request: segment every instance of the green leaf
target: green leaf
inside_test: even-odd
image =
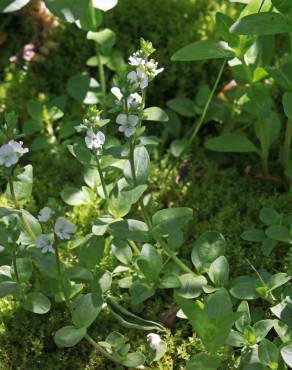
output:
[[[142,221],[134,220],[129,219],[129,220],[116,221],[116,222],[111,223],[108,227],[108,231],[115,237],[119,239],[127,240],[131,240],[139,242],[146,242],[150,240],[150,237],[147,225],[143,222]]]
[[[256,147],[245,135],[237,133],[229,133],[223,134],[221,136],[207,140],[205,144],[206,148],[213,151],[229,153],[241,153],[258,152],[258,149]]]
[[[283,105],[285,114],[289,120],[290,121],[292,122],[292,92],[285,92],[283,96]]]
[[[105,12],[113,8],[118,4],[118,0],[93,0],[92,3],[94,7],[101,10]]]
[[[285,273],[278,273],[276,274],[271,276],[268,281],[267,284],[267,288],[271,291],[285,284],[289,281],[291,280],[291,276],[290,276]]]
[[[272,328],[273,326],[273,320],[263,320],[256,322],[253,328],[255,330],[256,338],[257,343],[263,340]]]
[[[271,239],[279,241],[290,244],[292,243],[292,238],[291,236],[288,228],[282,225],[275,225],[277,226],[272,226],[267,229],[266,231],[266,235]]]
[[[203,290],[203,287],[207,285],[208,283],[205,277],[201,275],[199,276],[195,276],[191,273],[187,273],[179,276],[179,280],[181,284],[180,288],[176,291],[177,295],[184,298],[189,299],[196,298],[200,296]]]
[[[90,236],[80,247],[78,254],[78,258],[80,265],[88,269],[91,269],[95,267],[100,261],[103,256],[105,244],[104,238],[100,236],[94,235],[90,235]]]
[[[95,163],[94,159],[91,153],[87,147],[85,147],[85,145],[78,144],[75,145],[68,145],[68,149],[71,154],[84,166],[87,168],[93,166]]]
[[[292,368],[292,343],[290,343],[281,348],[281,354],[283,359],[288,366]]]
[[[39,292],[32,292],[27,295],[23,303],[23,305],[24,309],[37,314],[45,314],[49,311],[51,307],[51,303],[49,299],[43,294]]]
[[[15,293],[19,293],[21,289],[21,286],[17,283],[13,281],[2,281],[4,282],[0,282],[0,298],[2,298],[8,295],[12,295]]]
[[[93,201],[95,196],[93,192],[92,192],[90,188],[84,186],[80,189],[70,186],[66,186],[61,192],[61,197],[66,204],[73,206],[77,206],[89,204]]]
[[[53,14],[62,19],[65,20],[70,23],[73,23],[82,17],[88,7],[88,3],[87,1],[83,1],[73,2],[70,0],[45,0],[45,3],[47,7]]]
[[[70,280],[78,282],[89,282],[93,280],[93,276],[92,273],[85,268],[77,265],[74,265],[70,267],[67,267],[64,273],[64,277],[65,276]]]
[[[270,226],[274,225],[279,223],[281,216],[278,212],[271,208],[267,208],[265,207],[261,209],[260,214],[260,219],[265,225]]]
[[[28,165],[21,169],[21,172],[16,174],[13,179],[13,183],[14,191],[17,202],[23,204],[29,201],[32,193],[33,181],[33,167],[30,165]],[[5,194],[9,199],[12,199],[11,191],[9,186],[8,185]]]
[[[230,29],[234,22],[234,20],[230,17],[225,14],[218,12],[216,14],[216,29],[220,37],[225,41],[231,46],[237,46],[238,42],[239,42],[239,38],[237,35],[231,34]]]
[[[147,149],[143,146],[139,146],[134,149],[134,163],[136,179],[136,185],[146,184],[148,177],[150,173],[150,160],[149,155]],[[124,171],[124,175],[129,184],[131,184],[134,182],[133,180],[131,168],[130,163],[128,160],[125,165]]]
[[[242,239],[251,242],[260,242],[264,241],[266,237],[264,231],[259,229],[251,229],[242,233],[240,236]]]
[[[132,284],[132,285],[129,290],[131,295],[131,303],[134,307],[142,303],[149,298],[155,294],[155,292],[154,288],[145,283],[139,282],[141,281],[137,281]]]
[[[284,33],[288,33],[291,31],[291,27],[287,19],[284,15],[278,13],[272,12],[263,12],[261,13],[248,15],[248,16],[241,18],[231,27],[231,32],[235,34],[242,35],[267,35]]]
[[[259,358],[262,364],[269,367],[271,369],[277,369],[278,367],[279,355],[279,351],[276,345],[268,340],[267,339],[263,339],[259,345],[258,352]]]
[[[219,59],[232,58],[235,56],[234,52],[230,48],[227,43],[223,42],[219,42],[211,40],[203,40],[201,41],[195,42],[184,47],[176,52],[171,58],[172,61],[200,61],[212,59]]]
[[[150,107],[143,110],[143,120],[151,121],[166,122],[168,121],[168,116],[165,111],[158,107]]]
[[[172,140],[171,147],[171,153],[174,157],[179,158],[185,150],[187,146],[188,143],[187,140],[183,139],[178,139],[173,141]]]
[[[42,229],[40,224],[37,219],[28,212],[23,209],[19,212],[21,212],[22,217],[20,217],[20,223],[22,228],[24,232],[27,236],[28,237],[33,240],[42,234]]]
[[[195,243],[192,252],[191,258],[194,265],[198,271],[203,272],[207,272],[212,262],[216,260],[220,256],[224,254],[225,250],[225,240],[223,236],[219,233],[215,232],[205,232]]]
[[[57,331],[54,337],[55,343],[56,343],[58,347],[73,347],[83,339],[87,333],[86,328],[77,328],[74,326],[65,326]]]
[[[94,41],[101,47],[112,48],[116,42],[116,35],[112,30],[108,29],[104,29],[98,32],[93,32],[89,31],[87,35],[87,39],[90,40]]]
[[[18,258],[16,259],[16,263],[17,267],[18,275],[20,282],[28,282],[30,279],[32,275],[33,271],[33,267],[31,259],[27,257],[23,258]]]
[[[215,285],[216,286],[224,286],[228,284],[229,278],[229,264],[225,256],[219,256],[210,266],[210,268],[208,274],[211,280]]]
[[[200,353],[191,357],[188,361],[186,366],[186,370],[217,370],[220,365],[222,361],[222,357],[221,359],[220,356],[212,355],[204,353]]]
[[[142,249],[141,251],[141,255],[137,260],[137,264],[139,268],[148,280],[157,280],[161,271],[163,266],[163,262],[162,258],[155,248],[152,245],[148,244],[144,244]]]
[[[150,231],[154,234],[163,236],[169,234],[175,230],[183,227],[191,220],[193,215],[193,211],[189,208],[183,207],[178,208],[170,208],[161,210],[155,213],[152,219],[153,225],[153,229]]]
[[[144,355],[141,353],[135,352],[137,353],[128,353],[126,357],[122,360],[121,364],[127,367],[134,368],[144,364],[145,360],[146,360]]]
[[[244,300],[245,299],[250,300],[255,299],[259,297],[258,293],[256,291],[256,279],[252,277],[248,276],[242,276],[233,280],[231,289],[230,290],[231,295],[236,298]]]
[[[99,85],[97,81],[85,74],[78,74],[73,76],[68,80],[66,88],[69,95],[73,98],[82,103],[87,104],[97,104],[98,102],[97,94],[98,90],[97,89]]]
[[[168,101],[167,104],[168,108],[172,109],[175,112],[184,117],[194,118],[192,117],[194,117],[196,113],[195,109],[195,105],[193,101],[191,99],[182,97],[178,97]]]
[[[122,263],[126,265],[128,265],[131,263],[133,255],[132,250],[128,243],[126,241],[117,239],[114,239],[112,243],[112,252],[115,257]]]
[[[81,296],[77,301],[72,304],[72,318],[73,322],[76,327],[88,327],[94,322],[101,310],[103,302],[102,298],[99,294],[93,293],[88,293],[88,294]]]
[[[251,318],[250,313],[249,306],[247,301],[242,301],[239,305],[237,311],[238,312],[242,313],[242,315],[235,323],[236,328],[237,328],[242,334],[245,328],[245,327],[250,326],[251,322]]]
[[[292,8],[292,5],[290,0],[272,0],[272,4],[281,12],[285,14],[289,13]]]
[[[116,302],[116,300],[110,297],[108,297],[106,302],[107,302],[109,309],[110,307],[111,312],[115,317],[121,324],[123,326],[127,328],[142,330],[150,331],[155,330],[163,331],[165,330],[163,326],[155,322],[147,320],[145,320],[136,315],[135,315],[127,310],[122,306]]]
[[[17,11],[21,9],[25,6],[31,1],[29,0],[1,0],[0,3],[0,12],[6,13],[13,12]]]

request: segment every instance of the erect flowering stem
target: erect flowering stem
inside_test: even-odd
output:
[[[168,178],[169,174],[181,158],[185,155],[192,143],[195,139],[204,121],[210,105],[213,98],[217,89],[223,73],[227,62],[226,58],[222,64],[217,76],[213,87],[206,102],[203,110],[198,122],[195,125],[191,132],[189,132],[187,136],[190,139],[186,139],[186,142],[183,149],[178,157],[174,160],[173,164],[169,169],[166,176]]]
[[[211,102],[214,96],[217,89],[223,73],[226,65],[227,60],[225,59],[221,66],[221,67],[216,78],[216,80],[207,100],[200,118],[198,122],[195,126],[193,132],[190,137],[181,155],[181,156],[185,154],[185,153],[192,143],[196,137],[203,123],[209,108]]]
[[[106,103],[106,81],[104,68],[99,48],[97,43],[94,40],[96,56],[97,57],[98,69],[99,80],[101,89],[102,97],[102,103],[103,109],[105,109]],[[95,14],[95,9],[92,3],[92,1],[90,5],[91,7],[91,12],[92,22],[95,29],[97,25]]]
[[[100,160],[98,156],[96,156],[96,160],[98,172],[100,177],[102,187],[104,194],[105,197],[107,201],[109,201],[109,197],[108,192],[107,190],[105,181],[101,167]]]
[[[70,298],[68,295],[65,287],[63,278],[62,273],[61,263],[58,244],[57,242],[55,245],[55,256],[57,271],[63,294],[64,294],[65,301],[68,308],[70,311]]]
[[[168,246],[166,242],[161,238],[156,238],[156,240],[161,246],[169,257],[185,272],[187,273],[191,273],[195,275],[193,271],[176,256],[175,252],[171,250]],[[130,144],[130,158],[129,158],[132,175],[134,186],[135,184],[136,187],[137,183],[134,160],[134,140],[132,141],[131,139]],[[151,229],[153,225],[152,226],[152,221],[147,209],[144,204],[142,199],[140,199],[138,203],[141,209],[142,214],[146,224],[147,224],[148,228]]]

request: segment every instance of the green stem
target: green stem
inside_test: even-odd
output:
[[[97,43],[94,40],[95,45],[95,49],[98,65],[98,73],[102,96],[102,108],[105,109],[106,107],[106,81],[104,68],[99,48]],[[95,14],[95,9],[91,1],[91,15],[93,27],[95,29],[97,28],[97,24]]]
[[[112,356],[97,343],[92,337],[87,334],[86,333],[85,339],[99,352],[105,357],[110,360],[114,362],[119,364]]]
[[[289,169],[288,168],[290,158],[290,154],[292,138],[292,122],[289,122],[288,120],[287,124],[285,136],[283,151],[283,154],[282,165],[285,172]]]
[[[194,130],[189,140],[188,141],[187,145],[182,153],[180,157],[183,155],[192,143],[196,137],[203,123],[209,108],[211,102],[215,94],[225,68],[227,60],[224,60],[219,71],[215,82],[211,92],[206,103],[201,116],[198,122],[195,126]]]
[[[96,159],[97,167],[100,178],[103,191],[107,201],[109,201],[109,197],[108,192],[107,190],[105,181],[101,167],[100,161],[98,157],[96,157]]]
[[[17,247],[15,243],[12,249],[12,261],[15,277],[18,284],[20,284],[20,281],[18,271],[16,259],[16,249]]]
[[[269,171],[268,164],[269,154],[270,140],[268,134],[267,136],[267,131],[265,127],[266,123],[267,124],[266,120],[261,120],[263,121],[258,122],[260,130],[260,139],[261,149],[260,154],[261,156],[263,173],[265,176],[269,175]]]
[[[128,240],[128,241],[131,246],[133,250],[136,255],[140,256],[141,253],[140,250],[137,245],[134,241]]]
[[[67,292],[65,288],[64,282],[62,274],[61,264],[58,244],[56,242],[55,247],[55,255],[57,270],[58,275],[60,284],[61,284],[62,291],[64,295],[65,301],[68,308],[70,311],[70,298],[67,294]]]
[[[157,242],[161,245],[165,252],[182,270],[187,273],[191,273],[195,275],[193,271],[178,258],[174,252],[170,249],[165,241],[161,238],[156,238]],[[130,156],[129,158],[132,175],[134,185],[136,186],[137,185],[137,181],[136,177],[134,159],[134,141],[130,141]],[[153,225],[152,226],[152,221],[150,216],[148,213],[147,209],[144,204],[142,199],[140,199],[138,203],[141,209],[142,215],[149,229],[151,229]]]

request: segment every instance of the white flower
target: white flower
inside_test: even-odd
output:
[[[134,108],[134,109],[139,107],[140,104],[141,106],[142,100],[142,96],[137,93],[133,93],[132,95],[131,93],[127,100],[128,107],[130,108]]]
[[[140,56],[139,57],[139,52],[138,52],[136,53],[135,53],[131,56],[129,58],[129,64],[132,66],[137,66],[135,67],[144,66],[146,62],[144,58]]]
[[[45,222],[49,221],[49,220],[54,212],[53,211],[52,209],[48,207],[44,207],[44,208],[40,210],[38,217],[38,220],[41,222]]]
[[[149,333],[147,336],[147,339],[151,348],[151,349],[156,350],[157,350],[161,342],[161,337],[157,334],[153,333]]]
[[[128,81],[131,83],[134,88],[138,88],[140,87],[142,89],[146,88],[148,85],[148,78],[145,72],[141,70],[136,70],[138,71],[133,71],[128,74],[127,77]]]
[[[93,130],[89,129],[85,138],[85,141],[88,148],[91,149],[96,150],[96,153],[99,154],[101,153],[102,147],[105,141],[105,135],[100,131],[99,131],[96,133],[93,132]]]
[[[158,63],[153,59],[152,59],[146,63],[146,68],[148,72],[148,73],[154,77],[156,77],[159,73],[163,72],[164,68],[162,68],[158,69]]]
[[[0,253],[2,253],[3,252],[5,248],[1,245],[0,246]]]
[[[130,114],[119,114],[117,117],[116,122],[120,125],[119,130],[120,132],[124,132],[125,136],[129,138],[130,137],[134,134],[136,130],[136,126],[138,123],[139,119],[137,116]]]
[[[16,164],[17,163],[19,158],[16,153],[12,146],[8,144],[5,144],[0,147],[0,165],[4,165],[6,167],[11,167],[11,166]]]
[[[53,240],[53,239],[52,235],[46,234],[41,234],[43,235],[38,236],[35,243],[36,243],[37,248],[41,249],[42,253],[47,253],[49,252],[54,253]]]
[[[4,165],[6,167],[10,167],[18,162],[18,161],[21,156],[29,151],[28,148],[23,148],[23,143],[22,141],[18,142],[12,140],[7,144],[5,144],[0,147],[0,165]]]
[[[23,142],[21,141],[17,142],[13,140],[10,140],[8,144],[12,146],[12,147],[16,153],[20,154],[20,156],[21,156],[26,153],[30,151],[29,150],[28,148],[23,148]]]
[[[73,234],[76,230],[76,226],[68,222],[65,218],[61,217],[59,217],[56,222],[55,225],[54,229],[56,234],[59,238],[64,240],[68,240],[71,238],[71,234]]]

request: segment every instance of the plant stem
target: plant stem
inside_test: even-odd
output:
[[[71,311],[70,308],[70,297],[69,297],[65,288],[65,287],[62,274],[61,264],[58,244],[56,242],[55,247],[55,255],[57,270],[58,275],[61,286],[64,296],[66,304],[69,310]]]
[[[156,238],[157,242],[159,243],[166,253],[183,271],[187,273],[191,273],[195,275],[193,271],[178,258],[174,252],[170,249],[165,241],[161,238]],[[130,144],[130,156],[129,158],[132,175],[134,186],[135,184],[136,187],[137,183],[134,160],[134,140],[132,141],[131,139]],[[150,230],[153,227],[152,222],[150,215],[148,213],[147,209],[144,204],[142,199],[140,199],[138,203],[141,209],[142,214],[146,224]]]
[[[102,108],[105,109],[106,105],[106,81],[104,67],[102,63],[102,60],[99,48],[97,43],[94,40],[95,46],[95,50],[97,59],[98,67],[98,73],[102,96]],[[92,3],[91,1],[91,13],[92,23],[95,30],[97,28],[97,24],[95,14],[95,9]]]
[[[92,337],[87,334],[86,333],[85,339],[99,352],[105,357],[112,361],[116,363],[118,363],[112,356],[97,343]]]
[[[96,159],[97,167],[101,182],[103,191],[107,201],[109,201],[109,197],[108,192],[107,190],[105,181],[101,167],[100,161],[97,155]]]
[[[287,122],[284,144],[283,150],[283,154],[282,165],[285,172],[288,170],[289,161],[290,157],[291,144],[292,140],[292,122],[288,121]]]
[[[208,98],[204,108],[201,116],[197,124],[195,125],[194,130],[190,138],[187,143],[187,145],[184,149],[180,157],[184,154],[191,144],[196,137],[203,123],[209,108],[211,102],[214,96],[217,89],[223,73],[227,62],[226,58],[221,66],[221,67],[219,71],[215,82],[211,92]]]
[[[12,261],[15,277],[18,284],[20,283],[20,281],[18,271],[17,265],[16,256],[17,245],[15,244],[14,243],[12,250]]]

